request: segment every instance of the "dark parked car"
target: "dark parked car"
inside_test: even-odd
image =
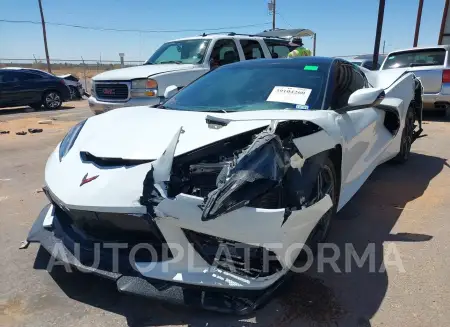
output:
[[[20,106],[27,105],[38,110],[42,105],[48,109],[56,109],[60,107],[64,101],[70,100],[70,93],[68,87],[63,79],[43,71],[33,69],[17,68],[4,68],[0,70],[0,107]]]

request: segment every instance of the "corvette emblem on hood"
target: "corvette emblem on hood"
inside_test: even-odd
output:
[[[88,178],[88,173],[86,173],[86,174],[82,179],[81,184],[80,182],[80,187],[87,183],[88,183],[94,180],[100,176],[98,175],[96,175]]]

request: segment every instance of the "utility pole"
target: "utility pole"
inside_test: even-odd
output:
[[[382,29],[384,14],[385,4],[385,0],[379,0],[378,18],[377,23],[376,34],[374,47],[373,60],[373,67],[377,67],[378,63],[379,52]]]
[[[423,5],[423,0],[419,0],[419,4],[418,8],[416,24],[413,47],[417,47],[418,43],[419,34],[420,28],[421,20]]]
[[[450,0],[445,0],[445,3],[442,18],[441,24],[438,41],[438,45],[442,45],[445,32],[446,23],[448,12]]]
[[[386,42],[384,39],[383,44],[383,49],[382,53],[385,54],[385,48]]]
[[[272,14],[272,30],[275,30],[276,26],[276,0],[270,0],[269,4],[268,2],[268,6],[269,12],[273,13]]]
[[[50,74],[51,72],[51,68],[48,50],[46,32],[45,21],[43,11],[41,0],[38,0],[40,11],[42,25],[44,42],[45,51],[47,64],[47,69]]]

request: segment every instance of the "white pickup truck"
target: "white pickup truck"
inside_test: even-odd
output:
[[[204,74],[217,67],[238,61],[262,58],[283,58],[296,47],[291,45],[289,41],[292,37],[316,36],[312,31],[303,29],[284,30],[266,31],[257,35],[252,35],[232,33],[218,34],[204,34],[200,36],[180,39],[167,42],[162,45],[143,65],[104,72],[94,77],[92,81],[91,97],[89,99],[89,105],[92,111],[97,114],[113,109],[121,107],[147,105],[157,105],[163,100],[166,89],[170,86],[175,86],[180,89]]]
[[[423,93],[422,97],[424,110],[437,110],[442,112],[448,118],[450,118],[450,45],[439,45],[435,46],[399,50],[389,53],[385,59],[380,69],[383,70],[397,70],[399,69],[412,72],[421,80],[423,87]]]

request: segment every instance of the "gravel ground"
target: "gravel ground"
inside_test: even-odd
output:
[[[114,284],[91,275],[79,273],[66,274],[61,268],[48,273],[44,268],[48,255],[33,244],[26,250],[17,249],[46,200],[39,190],[43,182],[44,165],[48,156],[70,126],[91,114],[82,101],[74,108],[48,112],[26,112],[22,109],[0,110],[0,129],[7,125],[25,127],[35,124],[37,120],[54,118],[53,127],[42,125],[43,133],[13,137],[0,134],[0,276],[0,326],[169,326],[341,326],[350,327],[387,326],[447,326],[450,319],[450,285],[448,278],[450,271],[450,222],[448,218],[450,189],[449,148],[450,124],[431,119],[424,126],[427,137],[421,138],[414,144],[410,161],[404,166],[383,165],[376,170],[360,191],[339,214],[334,224],[329,240],[337,245],[341,252],[345,251],[345,243],[351,243],[360,256],[371,242],[375,255],[372,263],[377,272],[370,272],[370,262],[358,269],[353,261],[352,272],[344,272],[347,263],[344,256],[336,262],[341,272],[334,272],[329,264],[323,269],[315,263],[306,274],[295,276],[266,307],[245,318],[229,316],[177,307],[118,293]],[[396,253],[400,258],[404,271],[393,263]]]

